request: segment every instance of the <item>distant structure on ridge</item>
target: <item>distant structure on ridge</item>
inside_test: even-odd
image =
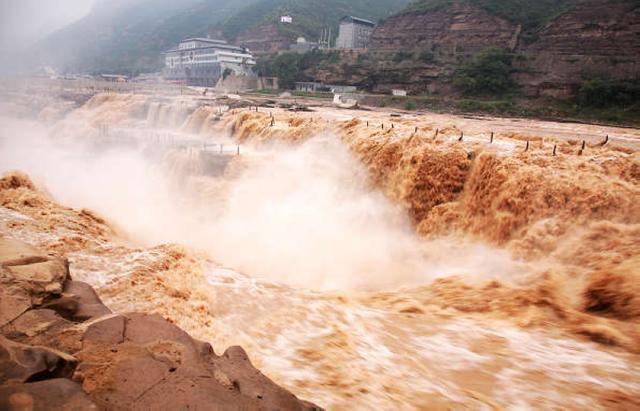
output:
[[[340,20],[339,35],[336,41],[336,48],[343,49],[364,49],[368,48],[371,35],[375,27],[375,23],[371,21],[351,16],[346,16]]]
[[[220,79],[229,75],[243,75],[250,76],[254,75],[251,69],[256,63],[248,49],[231,45],[224,41],[207,38],[189,38],[180,42],[177,48],[163,53],[165,57],[165,67],[163,74],[165,80],[180,82],[188,85],[212,87],[216,85]]]

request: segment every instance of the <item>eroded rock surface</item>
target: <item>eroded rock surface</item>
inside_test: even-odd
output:
[[[42,304],[47,298],[61,294],[63,290],[63,285],[67,281],[69,274],[67,261],[56,257],[50,256],[24,243],[9,239],[0,239],[0,327],[14,320],[34,305]]]
[[[0,326],[0,410],[42,409],[217,409],[312,410],[320,407],[300,400],[270,380],[252,365],[245,351],[239,347],[231,347],[221,356],[216,355],[210,345],[193,339],[185,332],[160,316],[137,313],[114,314],[102,304],[96,293],[89,285],[71,280],[66,260],[44,254],[31,246],[14,240],[0,238],[1,297]]]
[[[69,379],[59,378],[39,382],[10,386],[0,386],[0,409],[5,410],[31,410],[35,411],[54,410],[82,411],[97,410],[98,408],[82,390],[80,386]]]

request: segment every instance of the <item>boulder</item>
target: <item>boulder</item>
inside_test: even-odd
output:
[[[230,348],[221,356],[216,355],[210,345],[193,339],[185,332],[158,315],[133,313],[101,319],[88,327],[83,338],[83,350],[76,354],[81,362],[74,376],[75,381],[81,382],[84,390],[99,407],[138,409],[254,409],[311,410],[320,408],[300,400],[270,380],[253,366],[244,350],[239,347]]]
[[[80,386],[68,379],[58,378],[44,381],[14,386],[0,386],[0,409],[8,411],[41,411],[54,410],[77,411],[85,411],[97,410],[98,408],[82,390]]]
[[[77,365],[77,361],[73,356],[45,347],[35,347],[22,344],[12,341],[0,336],[0,384],[16,384],[53,378],[66,378],[71,377]]]
[[[0,327],[10,322],[29,309],[32,305],[41,304],[47,299],[62,293],[64,283],[68,280],[69,276],[68,262],[64,259],[48,255],[29,245],[16,240],[5,238],[0,238]]]
[[[68,319],[75,321],[85,321],[93,318],[111,314],[111,311],[102,302],[96,293],[90,285],[83,282],[75,281],[67,281],[64,286],[64,294],[68,294],[73,296],[77,302],[76,310],[72,313]]]
[[[63,352],[72,353],[79,351],[81,348],[81,340],[84,329],[81,327],[75,327],[73,323],[63,318],[54,311],[47,309],[33,309],[26,312],[10,323],[0,328],[0,333],[11,340],[25,344],[39,346],[46,346]]]

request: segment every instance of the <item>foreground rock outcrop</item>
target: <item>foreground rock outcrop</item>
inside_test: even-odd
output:
[[[0,410],[42,409],[262,409],[311,410],[320,408],[299,400],[292,394],[281,388],[253,367],[245,351],[239,347],[231,347],[221,356],[216,355],[210,345],[193,339],[186,333],[160,316],[140,313],[115,314],[103,305],[90,285],[71,280],[67,260],[46,254],[24,243],[0,237]]]

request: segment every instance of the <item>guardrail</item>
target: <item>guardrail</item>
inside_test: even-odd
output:
[[[182,94],[188,89],[185,85],[163,83],[112,82],[92,79],[59,79],[37,78],[20,78],[1,82],[2,88],[8,90],[41,89],[52,91],[71,91],[92,93],[101,92],[153,94],[178,95]]]
[[[145,129],[137,130],[118,128],[111,128],[107,126],[99,126],[98,131],[99,141],[106,143],[128,144],[133,143],[142,142],[156,146],[180,149],[197,149],[204,152],[221,155],[241,155],[241,145],[233,144],[216,143],[190,137],[191,136],[169,131],[147,130]]]

